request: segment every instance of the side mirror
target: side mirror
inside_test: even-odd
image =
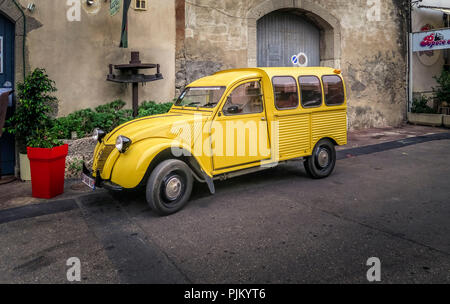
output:
[[[233,106],[229,106],[226,110],[227,113],[231,114],[235,114],[239,113],[239,107],[235,105],[231,105]]]

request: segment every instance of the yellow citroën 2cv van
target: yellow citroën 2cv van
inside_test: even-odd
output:
[[[108,134],[99,129],[94,130],[94,138],[99,142],[95,148],[92,172],[84,166],[83,181],[92,188],[99,187],[114,190],[145,188],[147,202],[154,211],[161,215],[167,215],[177,212],[185,206],[191,195],[194,180],[207,184],[211,193],[215,193],[214,181],[233,177],[273,167],[282,162],[293,160],[303,161],[307,173],[313,178],[323,178],[332,174],[336,161],[335,146],[347,144],[347,107],[345,86],[340,70],[323,67],[289,68],[249,68],[223,71],[190,83],[167,114],[144,117],[121,125]]]

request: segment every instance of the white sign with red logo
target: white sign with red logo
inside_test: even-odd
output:
[[[420,52],[425,51],[446,49],[450,49],[450,28],[448,29],[438,30],[416,33],[413,34],[413,52]]]

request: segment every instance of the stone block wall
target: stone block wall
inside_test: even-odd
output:
[[[339,0],[335,1],[323,0],[233,0],[216,1],[208,0],[177,0],[177,5],[184,8],[184,16],[185,27],[183,33],[177,33],[177,45],[181,45],[176,60],[176,86],[177,94],[188,83],[198,78],[224,69],[256,66],[256,43],[257,19],[271,12],[281,9],[290,9],[300,11],[314,21],[321,30],[321,65],[334,67],[342,69],[346,82],[349,104],[349,124],[351,128],[383,127],[400,125],[404,121],[406,113],[406,83],[407,61],[406,38],[407,0]]]

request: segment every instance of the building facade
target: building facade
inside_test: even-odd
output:
[[[224,69],[263,66],[292,66],[291,57],[301,53],[306,65],[330,66],[341,70],[346,80],[348,99],[348,122],[350,128],[397,126],[405,121],[407,105],[407,58],[408,0],[225,0],[221,1],[203,0],[131,0],[131,7],[128,13],[128,48],[119,48],[122,26],[123,0],[0,0],[1,71],[0,88],[14,87],[34,68],[45,68],[52,79],[56,81],[60,117],[84,108],[91,108],[118,99],[125,100],[131,108],[131,87],[106,81],[109,64],[129,63],[131,51],[139,51],[142,62],[160,64],[164,80],[146,84],[140,91],[140,100],[172,101],[191,81]],[[14,163],[14,140],[2,138],[4,162]],[[112,12],[111,3],[119,4],[119,10]]]
[[[23,80],[23,61],[27,73],[37,67],[46,69],[50,77],[55,80],[58,91],[55,95],[60,99],[59,115],[66,115],[76,110],[95,107],[120,98],[131,103],[131,87],[106,81],[109,64],[122,64],[130,62],[130,51],[140,51],[141,62],[157,63],[161,64],[161,71],[165,79],[157,83],[150,83],[141,88],[140,92],[143,99],[164,102],[171,101],[174,97],[175,73],[175,1],[155,0],[147,1],[149,5],[146,10],[136,10],[133,3],[128,14],[128,33],[129,49],[119,48],[122,22],[122,8],[112,17],[110,13],[110,1],[94,0],[94,5],[88,5],[86,0],[42,0],[38,1],[22,0],[0,0],[0,16],[15,26],[15,57],[8,59],[15,64],[14,82]],[[18,3],[26,16],[26,36],[23,35],[24,27],[23,15],[14,2]],[[34,11],[26,9],[29,3],[35,3]],[[25,51],[23,54],[23,36],[26,40]]]
[[[134,0],[129,13],[129,49],[119,48],[122,11],[111,17],[109,9],[111,0],[94,1],[94,5],[88,5],[86,0],[70,0],[66,1],[42,0],[35,3],[34,11],[26,10],[27,5],[33,2],[28,0],[0,0],[0,14],[15,24],[15,72],[14,83],[22,79],[23,61],[27,72],[36,67],[44,67],[56,82],[60,101],[59,115],[64,115],[81,108],[92,107],[120,98],[128,102],[132,99],[130,88],[105,81],[108,64],[128,63],[131,50],[141,51],[141,61],[161,64],[164,81],[147,84],[141,94],[141,100],[171,101],[186,84],[200,77],[222,69],[260,66],[289,65],[291,56],[301,51],[308,56],[309,65],[324,65],[342,69],[346,78],[349,101],[349,125],[354,128],[392,126],[400,124],[405,119],[406,45],[406,25],[407,1],[399,0],[226,0],[222,1],[202,0],[149,0],[145,10],[135,9],[136,4]],[[27,24],[25,49],[22,47],[23,31],[23,16],[14,2],[18,3],[25,12]],[[69,20],[68,14],[76,15],[72,9],[78,1],[81,7],[79,20]]]
[[[177,27],[176,85],[179,90],[187,83],[201,76],[223,69],[242,67],[288,65],[292,55],[303,52],[307,55],[312,65],[329,66],[342,69],[346,79],[349,102],[349,125],[353,128],[396,126],[404,121],[406,112],[407,38],[407,23],[408,1],[384,0],[329,1],[325,0],[245,0],[201,1],[187,0],[178,2],[177,19],[186,18]]]

